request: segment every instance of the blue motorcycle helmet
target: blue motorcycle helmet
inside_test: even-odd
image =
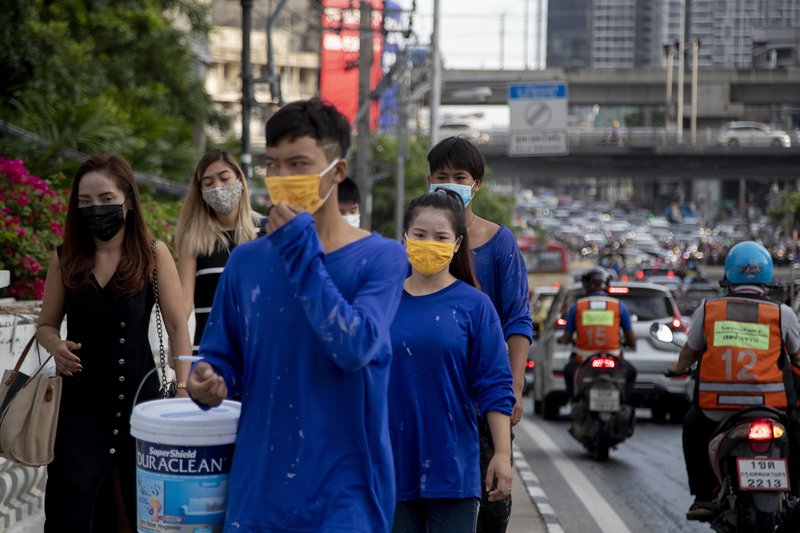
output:
[[[772,283],[774,270],[772,259],[768,251],[759,243],[752,241],[746,241],[737,244],[730,249],[724,264],[724,275],[728,284],[733,285],[749,284],[754,285],[766,285]]]

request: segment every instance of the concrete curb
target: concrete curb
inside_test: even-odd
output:
[[[550,504],[547,496],[540,484],[538,479],[530,467],[524,455],[516,444],[513,444],[513,456],[514,464],[519,474],[529,498],[534,505],[541,516],[547,533],[565,533],[553,508]]]

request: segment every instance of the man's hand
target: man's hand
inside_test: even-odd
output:
[[[510,458],[509,454],[495,453],[488,466],[485,482],[486,490],[489,501],[500,501],[505,499],[511,494],[513,476]]]
[[[515,395],[515,403],[513,407],[511,416],[510,421],[512,427],[518,424],[522,418],[524,413],[522,400],[522,396],[520,394],[519,396]]]
[[[668,364],[667,373],[681,375],[688,373],[689,368],[684,368],[679,365],[679,362],[674,362],[669,365]]]
[[[228,393],[226,384],[223,378],[215,373],[212,367],[208,363],[200,362],[190,374],[186,384],[188,391],[193,399],[199,402],[213,407],[217,406],[226,398]]]
[[[284,201],[282,201],[276,205],[269,211],[268,222],[266,228],[267,234],[271,234],[276,231],[294,218],[298,214],[302,211],[298,208],[291,205]]]

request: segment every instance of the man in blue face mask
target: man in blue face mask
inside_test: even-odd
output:
[[[511,418],[512,427],[522,418],[522,396],[525,368],[533,330],[528,295],[527,272],[523,258],[512,232],[508,228],[474,215],[472,200],[481,187],[484,170],[483,156],[471,142],[461,137],[451,137],[443,140],[432,149],[428,155],[430,174],[428,178],[429,189],[447,188],[459,194],[465,206],[468,239],[476,276],[481,289],[490,297],[500,318],[508,350],[516,401]],[[502,533],[506,531],[511,511],[511,496],[504,500],[490,503],[485,490],[482,496],[477,533]],[[480,417],[479,430],[481,445],[481,471],[484,478],[494,450],[490,433],[485,417]]]

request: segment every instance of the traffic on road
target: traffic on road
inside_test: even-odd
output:
[[[796,322],[798,309],[793,269],[786,267],[795,260],[791,240],[764,216],[730,216],[705,223],[695,216],[692,205],[674,204],[658,215],[636,205],[590,204],[543,190],[523,192],[517,216],[529,228],[517,238],[528,268],[534,336],[526,367],[525,418],[515,429],[515,443],[535,473],[546,511],[553,513],[563,531],[799,531],[791,478],[797,474],[786,440],[793,424],[785,417],[786,399],[773,404],[753,391],[794,389],[792,379],[766,386],[755,367],[760,357],[747,330],[770,327],[764,309],[780,309]],[[691,452],[684,458],[688,425],[700,411],[714,421],[707,439],[715,438],[707,453],[715,461],[707,472],[714,491],[704,495],[692,479]],[[694,339],[705,337],[708,345],[695,355],[703,364],[678,369]],[[733,347],[720,353],[723,359],[722,378],[710,377],[712,345]],[[709,310],[718,305],[732,309],[762,309],[752,319],[730,310],[718,321]],[[635,384],[627,391],[621,362],[635,367]],[[594,285],[594,272],[600,269],[607,278],[604,285]],[[742,264],[731,263],[741,256],[742,242],[749,248]],[[636,342],[627,344],[622,335],[628,326]],[[730,342],[722,341],[720,330],[731,327]],[[774,353],[792,356],[794,344]],[[584,367],[573,377],[569,365]],[[604,340],[615,329],[616,343]],[[623,308],[620,319],[609,310]],[[580,354],[587,344],[598,349]],[[726,396],[725,390],[748,392]],[[713,400],[704,390],[715,390]]]

